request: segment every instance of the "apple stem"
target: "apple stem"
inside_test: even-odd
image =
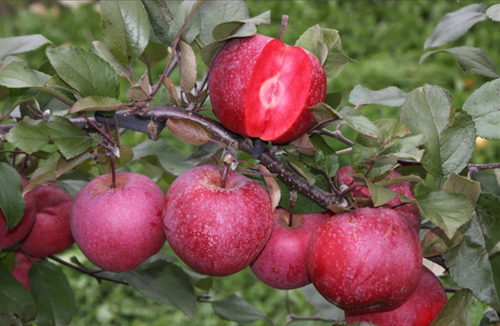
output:
[[[288,224],[289,227],[292,227],[293,223],[293,218],[294,206],[297,200],[297,191],[295,190],[291,190],[290,193],[290,214]]]
[[[230,166],[230,164],[228,163],[224,163],[224,165],[221,180],[221,188],[225,188],[226,186],[226,182]]]
[[[289,16],[287,15],[282,15],[281,30],[280,36],[279,39],[281,41],[283,41],[283,37],[287,26]]]
[[[111,188],[116,188],[116,181],[115,164],[115,159],[114,155],[110,155],[111,166],[111,170],[112,178]]]

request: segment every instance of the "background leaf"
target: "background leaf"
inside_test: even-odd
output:
[[[486,13],[487,17],[495,21],[500,21],[500,4],[497,4],[493,5],[488,8]]]
[[[378,104],[385,105],[393,107],[399,107],[403,105],[407,94],[399,88],[393,86],[382,89],[377,91],[373,91],[361,85],[357,85],[350,93],[349,98],[349,102],[356,106],[360,105],[373,104]]]
[[[220,318],[225,320],[234,321],[240,324],[245,324],[252,323],[256,321],[266,317],[264,313],[253,306],[238,296],[234,294],[224,299],[219,301],[212,301],[212,307],[216,315]]]
[[[500,124],[500,103],[498,99],[498,94],[500,94],[500,79],[496,79],[484,84],[469,97],[468,97],[463,106],[463,109],[469,113],[472,117],[476,127],[476,131],[478,136],[489,139],[500,139],[500,128],[498,127]]]
[[[2,59],[9,55],[27,52],[35,50],[46,44],[50,44],[52,42],[40,34],[34,34],[32,35],[26,35],[13,37],[3,38],[0,39],[0,59]]]
[[[17,316],[17,319],[21,321],[21,323],[26,323],[34,317],[36,312],[35,302],[31,294],[12,274],[8,272],[0,265],[0,322],[3,320],[11,320],[12,316]]]
[[[24,198],[22,198],[22,190],[23,186],[21,177],[15,169],[6,162],[0,162],[0,207],[7,223],[7,228],[10,229],[17,225],[24,215],[26,206],[26,202]]]
[[[425,42],[424,49],[440,46],[457,39],[463,35],[474,25],[479,22],[487,19],[486,14],[486,6],[483,4],[472,4],[450,13],[446,14],[436,27],[433,32]]]
[[[121,63],[126,66],[140,56],[149,42],[150,26],[148,17],[141,1],[129,1],[101,0],[101,22],[104,38],[107,46],[111,54]],[[87,95],[107,95],[105,94],[84,94]]]
[[[29,277],[33,295],[35,299],[37,312],[35,322],[41,326],[46,326],[50,325],[59,326],[69,325],[73,317],[77,310],[73,292],[64,273],[55,264],[45,261],[38,261],[29,269]]]

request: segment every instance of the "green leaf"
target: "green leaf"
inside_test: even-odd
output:
[[[477,135],[484,138],[491,139],[500,139],[500,128],[497,127],[500,125],[500,107],[498,99],[498,95],[500,92],[500,79],[496,79],[484,84],[471,95],[466,101],[463,106],[463,109],[471,115],[476,126]]]
[[[489,256],[486,247],[486,241],[483,232],[482,224],[480,215],[475,215],[470,222],[460,229],[465,238],[461,244],[444,255],[445,260],[451,275],[460,288],[467,288],[471,290],[478,299],[489,305],[496,310],[500,310],[500,300],[499,296],[500,286],[500,255]]]
[[[483,4],[471,4],[460,9],[454,12],[448,13],[446,14],[436,27],[433,32],[425,42],[424,49],[431,47],[437,47],[460,38],[463,35],[474,25],[479,22],[487,19],[486,14],[486,6]]]
[[[500,251],[500,212],[498,208],[500,204],[500,198],[494,195],[488,194],[482,194],[479,198],[477,206],[476,211],[480,219],[481,224],[485,241],[486,249],[490,256]]]
[[[150,26],[148,17],[141,1],[126,1],[104,0],[101,3],[101,22],[104,38],[107,46],[111,54],[122,64],[127,66],[141,55],[149,42]],[[86,95],[112,95],[108,94],[83,94]]]
[[[495,21],[499,22],[500,20],[500,4],[496,4],[494,5],[493,5],[488,8],[486,13],[487,17]]]
[[[154,164],[163,168],[164,170],[177,176],[195,166],[185,163],[185,158],[178,152],[163,140],[160,139],[157,141],[148,140],[141,143],[133,148],[134,156],[134,160],[142,159],[146,159]]]
[[[154,33],[159,40],[165,44],[172,46],[172,40],[168,37],[169,31],[169,27],[173,20],[168,11],[166,2],[162,0],[158,1],[142,0],[142,2],[147,13]],[[170,7],[171,3],[170,1],[168,5]]]
[[[59,90],[63,92],[72,93],[81,96],[81,94],[66,83],[57,75],[55,75],[45,82],[45,86]]]
[[[373,91],[361,85],[356,85],[349,95],[349,102],[356,106],[360,105],[375,104],[379,104],[388,106],[393,107],[399,107],[403,105],[407,94],[399,88],[393,86],[377,91]]]
[[[16,147],[29,154],[40,150],[44,146],[48,144],[49,140],[44,131],[44,126],[45,120],[37,120],[33,121],[20,121],[17,125],[12,128],[8,134],[4,136],[6,139]]]
[[[339,167],[338,157],[335,152],[335,150],[328,145],[322,136],[316,135],[312,137],[311,136],[310,140],[316,152],[315,161],[316,159],[316,168],[323,170],[329,177],[334,177]]]
[[[214,42],[215,40],[212,33],[215,27],[220,24],[226,22],[230,22],[241,21],[249,18],[249,12],[244,0],[223,0],[221,1],[209,1],[200,8],[201,24],[200,38],[205,45]]]
[[[83,111],[104,111],[111,112],[116,111],[127,108],[129,106],[125,103],[123,103],[116,99],[108,97],[100,96],[89,96],[79,99],[72,107],[68,113],[70,114]]]
[[[36,312],[35,301],[30,293],[13,275],[0,266],[0,321],[5,320],[18,320],[22,323],[26,323],[34,317]]]
[[[437,53],[451,53],[465,72],[476,74],[494,78],[499,77],[498,71],[498,67],[494,60],[489,56],[487,52],[479,48],[465,46],[461,47],[457,47],[449,49],[433,51],[425,53],[420,59],[419,66],[423,63],[428,56]]]
[[[95,53],[73,46],[59,48],[51,48],[47,49],[47,56],[50,62],[62,80],[85,96],[97,95],[113,97],[118,97],[119,91],[119,85],[116,73],[109,63],[105,61]],[[135,2],[126,2],[129,3],[137,3]]]
[[[459,245],[464,239],[463,234],[458,231],[455,234],[450,240],[441,228],[435,227],[428,232],[423,239],[421,244],[424,257],[430,257],[444,254]]]
[[[128,68],[114,57],[111,53],[106,44],[102,43],[98,41],[92,41],[92,51],[112,66],[118,76],[127,77],[131,76],[131,73]],[[154,4],[158,3],[155,1],[148,1],[144,0],[144,2]]]
[[[339,114],[331,107],[325,103],[319,103],[313,107],[309,108],[315,119],[318,124],[325,123],[326,121],[333,120],[340,120],[341,118]],[[324,124],[325,127],[328,124]]]
[[[46,38],[42,35],[38,34],[34,34],[32,35],[28,35],[13,37],[4,38],[0,39],[0,59],[2,59],[9,55],[27,52],[35,50],[46,44],[52,43]]]
[[[240,324],[245,324],[252,323],[266,317],[264,313],[253,306],[240,297],[234,294],[220,301],[216,301],[212,302],[212,307],[216,315],[220,318],[225,320],[234,321]]]
[[[368,181],[366,182],[372,196],[373,202],[375,207],[378,207],[383,205],[389,202],[398,195],[394,192],[384,187],[375,184],[369,181]]]
[[[196,84],[197,72],[197,66],[196,57],[191,47],[185,42],[181,41],[179,45],[181,52],[181,57],[179,65],[179,69],[181,77],[181,80],[180,84],[181,90],[189,94]]]
[[[454,294],[443,308],[440,314],[430,326],[476,326],[480,323],[487,306],[475,298],[471,291],[467,289],[462,289]]]
[[[426,142],[427,138],[423,133],[419,135],[406,137],[395,142],[388,146],[378,154],[381,156],[388,155],[396,156],[399,159],[412,159],[416,161],[421,161],[424,151],[418,148]]]
[[[497,196],[500,196],[500,184],[494,174],[487,173],[485,172],[480,171],[473,173],[473,178],[481,184],[481,191],[484,193],[489,193],[493,194]]]
[[[374,123],[367,118],[362,115],[359,111],[353,108],[349,107],[344,107],[336,113],[352,128],[359,133],[365,135],[369,137],[376,138],[380,141],[384,139],[383,133],[381,131]]]
[[[213,283],[213,278],[210,276],[202,274],[187,268],[183,268],[183,270],[189,277],[192,285],[196,287],[205,291],[209,291],[212,287]]]
[[[124,145],[120,145],[118,151],[119,149],[119,157],[115,157],[115,169],[118,169],[124,166],[134,158],[134,154],[132,150],[129,146]],[[99,157],[99,162],[104,173],[112,173],[111,159],[107,156],[105,157]],[[105,150],[100,148],[99,147],[99,152],[104,154]]]
[[[37,311],[35,321],[40,326],[50,325],[59,326],[69,325],[74,315],[77,312],[74,294],[64,273],[55,264],[45,261],[37,261],[29,271],[29,277],[33,295],[35,299]]]
[[[46,81],[50,79],[50,76],[38,71],[34,70],[27,66],[24,62],[18,61],[14,61],[4,66],[0,71],[0,85],[10,88],[27,88],[37,86],[42,87]]]
[[[420,210],[424,216],[442,229],[450,239],[452,238],[458,228],[470,220],[474,211],[474,207],[471,201],[463,195],[445,192],[446,191],[439,191],[435,192],[432,192],[425,195],[418,196],[415,198]]]
[[[449,178],[445,183],[442,189],[447,192],[460,194],[471,200],[472,203],[476,203],[481,193],[481,186],[479,182],[470,180],[464,177],[458,175],[454,173],[452,173]]]
[[[39,90],[28,88],[12,88],[8,89],[9,95],[0,110],[0,120],[6,119],[15,108],[25,102],[33,99],[39,94]]]
[[[302,292],[306,301],[310,303],[314,308],[317,311],[323,315],[327,316],[327,317],[340,322],[345,320],[345,316],[344,311],[338,308],[329,302],[315,289],[314,285],[310,284],[302,288]]]
[[[196,308],[196,297],[194,289],[190,282],[189,278],[181,268],[164,260],[154,260],[145,262],[135,269],[131,271],[120,273],[123,278],[140,293],[158,303],[174,307],[180,310],[192,319]]]
[[[0,162],[0,207],[7,223],[7,228],[10,229],[17,225],[24,215],[26,206],[25,200],[22,196],[22,190],[23,186],[21,177],[17,171],[10,165],[4,162]]]
[[[198,0],[196,1],[184,1],[180,2],[174,11],[174,17],[169,29],[168,38],[173,42],[179,35],[185,23],[186,25],[183,34],[188,44],[194,40],[193,35],[190,35],[189,39],[186,38],[187,34],[190,30],[195,21],[199,21],[199,13],[197,12],[200,8],[207,0]],[[199,27],[196,27],[194,35],[199,31]],[[169,2],[168,5],[171,6],[172,2]],[[189,23],[187,19],[191,19]]]

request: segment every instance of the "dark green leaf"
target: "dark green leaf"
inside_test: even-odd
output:
[[[340,104],[342,100],[342,94],[339,92],[334,92],[332,93],[327,93],[326,96],[324,103],[328,105],[331,108],[336,109]]]
[[[127,66],[141,55],[149,42],[150,26],[148,17],[141,1],[126,1],[104,0],[101,3],[101,22],[104,38],[107,46],[111,54],[122,64]],[[83,94],[86,95],[107,95],[105,94]]]
[[[36,312],[35,303],[31,294],[13,275],[0,266],[0,321],[5,320],[13,320],[17,319],[22,323],[26,323],[34,317]],[[10,319],[16,316],[18,316],[14,319]]]
[[[476,126],[477,135],[489,139],[500,139],[500,128],[498,127],[500,122],[500,107],[498,98],[500,93],[500,79],[496,79],[484,84],[469,97],[463,105],[463,109],[471,115]]]
[[[134,158],[134,154],[132,150],[129,146],[124,145],[120,145],[118,149],[119,157],[115,157],[115,169],[118,169],[126,165],[130,161]],[[104,173],[112,173],[112,167],[110,158],[107,156],[105,157],[99,157],[99,163]],[[101,147],[99,150],[103,155],[105,150]]]
[[[20,61],[14,61],[4,66],[0,71],[0,85],[10,88],[27,88],[37,86],[42,87],[46,81],[50,79],[50,76],[38,71],[34,70],[27,66],[24,62]]]
[[[59,90],[63,92],[77,94],[75,95],[81,96],[81,94],[66,83],[57,75],[55,75],[45,82],[45,86]]]
[[[205,291],[206,291],[210,290],[213,284],[213,278],[210,276],[202,274],[187,268],[183,268],[183,270],[189,277],[192,285],[196,287]]]
[[[35,321],[39,326],[44,326],[48,325],[61,326],[69,325],[76,311],[76,306],[74,294],[64,273],[55,264],[45,261],[37,261],[29,271],[29,277],[33,295],[35,299],[37,311]]]
[[[448,13],[446,14],[436,27],[433,32],[425,42],[424,49],[431,47],[437,47],[460,38],[463,35],[474,25],[478,22],[486,20],[486,6],[483,4],[471,4],[460,9],[454,12]]]
[[[92,50],[100,57],[111,65],[114,69],[116,74],[123,77],[127,77],[132,76],[128,68],[114,57],[111,53],[106,44],[102,43],[98,41],[92,41]],[[146,1],[145,2],[154,4],[158,3],[155,1]]]
[[[356,85],[349,95],[349,102],[356,106],[360,105],[373,104],[380,104],[393,107],[398,107],[402,106],[405,100],[407,94],[399,88],[393,86],[377,91],[373,91],[361,85]]]
[[[196,308],[196,297],[194,289],[190,282],[189,278],[181,268],[164,260],[155,260],[142,263],[137,269],[119,274],[140,293],[158,303],[175,307],[180,310],[192,319]]]
[[[247,302],[243,299],[234,294],[220,301],[216,301],[212,302],[212,307],[216,315],[220,318],[225,320],[234,321],[240,324],[252,323],[256,321],[266,317],[264,313],[253,306]]]
[[[460,244],[464,240],[464,236],[458,230],[455,234],[450,240],[441,228],[435,227],[427,233],[422,241],[422,249],[424,257],[430,257],[446,253]]]
[[[297,197],[297,201],[294,207],[294,213],[307,214],[319,212],[326,210],[314,201],[306,197],[299,193]],[[288,210],[290,209],[290,194],[289,189],[281,180],[277,179],[277,181],[281,191],[281,195],[280,206]],[[314,179],[313,184],[324,190],[330,191],[329,190],[330,185],[326,177],[323,172],[313,175]]]
[[[383,205],[391,201],[397,194],[394,192],[384,187],[375,184],[369,181],[367,181],[367,185],[369,189],[372,196],[373,202],[375,207],[378,207]]]
[[[487,52],[479,48],[464,46],[443,50],[439,50],[425,53],[420,59],[419,64],[420,65],[424,62],[427,57],[436,53],[450,53],[455,57],[459,64],[465,72],[482,75],[495,78],[499,76],[498,71],[498,67],[494,60],[489,56]]]
[[[169,27],[173,20],[169,13],[167,9],[167,4],[164,0],[155,1],[145,0],[141,0],[144,6],[148,15],[153,31],[158,39],[165,44],[172,46],[172,40],[168,37],[169,31]],[[172,2],[169,2],[169,7]]]
[[[174,11],[174,17],[169,29],[168,35],[168,39],[173,40],[177,39],[185,23],[187,27],[184,29],[183,36],[185,37],[190,30],[192,26],[194,21],[199,21],[199,13],[197,12],[200,8],[207,0],[198,0],[196,1],[183,1],[177,4],[177,6]],[[192,40],[185,38],[189,45],[192,41]],[[199,31],[199,27],[194,29],[196,30],[195,35]],[[169,9],[172,3],[173,2],[169,2]],[[193,38],[192,35],[188,38]],[[188,18],[190,20],[188,23]]]
[[[329,146],[321,135],[316,135],[312,137],[311,136],[310,140],[316,152],[315,161],[316,159],[316,167],[324,171],[329,177],[334,177],[339,167],[338,157],[337,156],[334,149]]]
[[[85,96],[98,95],[102,96],[117,97],[119,93],[119,85],[116,73],[109,63],[105,61],[95,53],[76,47],[71,46],[62,48],[51,48],[47,50],[47,55],[52,65],[62,80]]]
[[[205,44],[209,44],[215,41],[212,33],[215,27],[221,23],[228,22],[242,21],[249,18],[249,12],[244,0],[223,0],[221,1],[209,1],[200,8],[201,24],[201,30],[200,35],[201,41]]]
[[[325,299],[315,288],[312,284],[302,287],[302,290],[305,300],[313,306],[315,310],[324,315],[336,321],[340,322],[345,320],[345,316],[343,311],[332,304]]]
[[[452,173],[449,178],[445,183],[442,189],[447,192],[460,194],[471,200],[472,203],[476,203],[478,199],[481,192],[481,187],[480,183],[476,181],[472,181],[464,177],[462,177],[454,173]]]
[[[46,44],[52,43],[46,38],[42,35],[38,34],[34,34],[32,35],[28,35],[13,37],[4,38],[0,39],[0,59],[4,58],[8,55],[27,52],[35,50]]]
[[[19,148],[23,151],[29,154],[38,151],[49,142],[49,140],[44,130],[45,120],[38,120],[34,121],[21,121],[15,126],[10,131],[5,137],[10,143]]]
[[[186,163],[184,157],[173,148],[167,144],[164,140],[160,139],[157,141],[148,140],[138,145],[133,148],[134,156],[134,160],[145,158],[153,157],[156,159],[155,164],[162,167],[164,170],[177,176],[194,166]]]
[[[9,95],[1,108],[0,113],[0,120],[7,118],[14,109],[19,105],[25,102],[33,99],[39,94],[39,90],[28,88],[10,88],[9,91]]]
[[[486,13],[487,17],[495,21],[499,22],[500,20],[500,4],[495,4],[497,5],[492,5],[492,6],[488,8]]]
[[[68,114],[84,111],[112,111],[110,112],[116,111],[127,108],[128,105],[125,103],[123,103],[116,99],[108,97],[93,95],[95,96],[90,96],[79,99],[72,107],[69,111]]]
[[[470,222],[460,229],[465,238],[461,244],[444,255],[445,260],[448,267],[453,278],[460,287],[470,289],[478,299],[489,305],[496,310],[500,310],[500,300],[499,296],[500,286],[500,255],[489,256],[486,247],[486,242],[483,231],[482,224],[479,217],[475,215]]]
[[[476,326],[480,323],[487,306],[475,298],[471,291],[466,289],[462,289],[453,295],[445,306],[440,314],[430,326]]]
[[[22,179],[18,172],[10,165],[4,162],[0,162],[0,207],[7,223],[7,228],[10,229],[16,226],[22,218],[25,212],[26,204],[25,200],[22,196]]]
[[[420,210],[424,216],[442,229],[447,234],[448,238],[452,238],[458,228],[470,220],[474,211],[474,207],[471,201],[463,195],[445,192],[446,191],[439,191],[437,192],[432,192],[428,194],[419,196],[415,198]]]
[[[484,193],[489,193],[493,194],[497,196],[500,196],[500,185],[495,175],[493,174],[488,173],[480,171],[473,173],[473,178],[481,184],[481,191]]]
[[[479,198],[477,206],[476,211],[480,219],[484,235],[485,243],[487,252],[491,256],[496,253],[500,251],[500,213],[499,209],[500,205],[500,198],[494,195],[488,194],[482,194]]]
[[[187,163],[194,166],[198,165],[201,162],[205,160],[214,154],[221,149],[221,146],[213,142],[209,142],[207,143],[199,146],[185,161]]]

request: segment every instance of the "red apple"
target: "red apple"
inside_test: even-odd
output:
[[[389,310],[399,307],[413,293],[419,281],[422,263],[422,252],[418,236],[396,210],[384,208],[360,208],[353,211],[335,215],[321,223],[311,237],[307,253],[307,265],[309,276],[319,293],[332,303],[344,310],[359,313]]]
[[[47,257],[64,251],[70,247],[74,242],[70,227],[70,213],[73,201],[73,198],[55,185],[51,184],[46,184],[33,190],[35,198],[36,208],[36,218],[32,228],[25,239],[22,242],[21,250],[31,256]]]
[[[138,266],[145,260],[158,252],[164,244],[165,240],[161,224],[161,210],[164,196],[160,188],[149,178],[137,173],[124,172],[116,174],[116,188],[111,187],[112,177],[110,173],[93,179],[82,188],[76,196],[72,207],[70,220],[71,230],[76,243],[87,258],[97,266],[108,271],[119,272],[130,270]]]
[[[398,195],[386,204],[382,207],[390,208],[398,205],[395,209],[401,213],[408,221],[417,233],[419,232],[421,223],[420,211],[417,204],[408,204],[400,205],[402,203]],[[410,183],[408,182],[397,183],[386,188],[388,189],[401,194],[410,199],[415,198],[415,193]],[[341,182],[346,185],[350,186],[355,184],[353,177],[349,174],[347,172],[354,174],[356,173],[351,166],[347,166],[338,170],[338,175]],[[371,198],[371,194],[368,188],[362,186],[358,186],[351,192],[354,198],[354,199]],[[389,180],[396,177],[400,177],[403,176],[396,171],[390,170]]]
[[[2,211],[0,209],[0,250],[3,250],[15,244],[23,239],[27,235],[31,228],[35,220],[36,209],[34,199],[33,192],[28,192],[24,198],[26,205],[25,212],[21,220],[15,227],[11,229],[7,229],[7,222],[5,217]],[[24,176],[21,176],[23,184],[23,189],[27,186],[27,182]]]
[[[363,322],[371,322],[380,326],[428,326],[437,318],[447,301],[447,297],[445,291],[438,278],[427,268],[423,266],[421,277],[418,285],[415,291],[403,305],[393,310],[384,312],[375,312],[367,314],[355,314],[348,312],[345,313],[347,323]]]
[[[167,240],[177,255],[191,268],[205,274],[215,276],[225,276],[236,273],[246,267],[255,259],[270,237],[273,226],[273,220],[270,201],[268,194],[259,184],[235,172],[229,171],[224,189],[221,185],[222,168],[210,165],[203,165],[191,169],[185,172],[174,181],[167,192],[163,208],[163,225]]]
[[[211,102],[216,115],[224,126],[232,131],[244,135],[278,143],[286,143],[298,137],[308,130],[316,120],[308,108],[324,101],[326,94],[326,75],[320,62],[313,54],[297,46],[289,46],[276,39],[257,34],[253,37],[233,39],[226,43],[220,50],[212,63],[209,80],[209,87]]]
[[[31,292],[31,288],[28,273],[33,264],[26,256],[24,253],[19,250],[16,250],[15,255],[15,266],[12,272],[13,276],[20,282]],[[29,256],[33,261],[37,261],[46,260],[45,258],[36,257],[34,256]]]
[[[314,230],[325,219],[320,213],[301,215],[303,214],[293,214],[292,225],[290,225],[290,213],[283,209],[276,209],[274,213],[275,225],[270,238],[264,248],[255,261],[251,264],[251,268],[254,274],[263,282],[272,287],[280,289],[293,289],[301,287],[311,283],[306,271],[306,257],[307,245]]]

